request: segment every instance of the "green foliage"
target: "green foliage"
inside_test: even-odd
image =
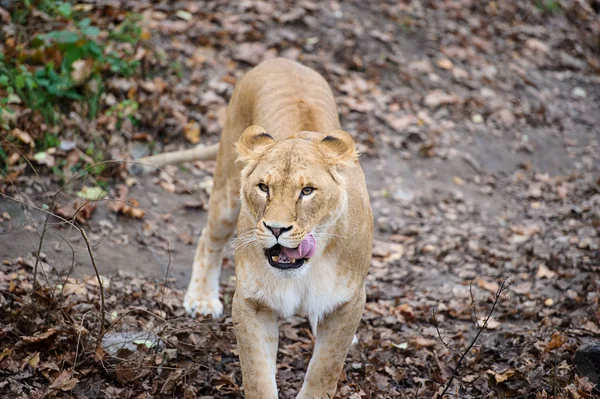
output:
[[[36,147],[38,151],[44,151],[50,148],[57,147],[60,145],[60,138],[56,135],[46,132],[43,136],[42,140],[38,142]]]
[[[86,11],[74,9],[72,1],[42,0],[17,0],[11,10],[11,20],[17,25],[23,25],[30,30],[34,10],[46,15],[45,19],[52,20],[60,28],[50,31],[43,31],[25,41],[21,37],[19,49],[6,55],[0,51],[0,130],[9,130],[13,111],[10,104],[19,103],[37,112],[50,124],[60,123],[60,110],[69,110],[71,102],[79,102],[87,105],[88,118],[94,119],[102,112],[117,115],[117,127],[127,118],[134,124],[140,124],[135,115],[139,105],[134,100],[126,100],[106,110],[101,108],[100,99],[104,90],[104,82],[107,77],[113,75],[129,77],[139,72],[140,61],[132,60],[136,47],[142,38],[141,14],[129,14],[116,28],[105,34],[85,15]],[[65,179],[73,173],[82,172],[101,175],[108,165],[100,164],[106,155],[102,149],[107,145],[101,140],[92,142],[85,152],[90,158],[83,156],[69,167],[64,159],[57,159],[57,164],[52,167],[53,174],[60,179]],[[35,152],[42,153],[49,149],[60,145],[60,139],[56,134],[46,133],[35,136]],[[8,157],[7,152],[0,145],[0,169],[6,170]]]
[[[0,68],[0,90],[3,90],[8,94],[4,96],[0,96],[0,128],[7,130],[9,129],[8,123],[5,120],[7,116],[14,112],[7,106],[12,96],[14,96],[14,89],[10,85],[10,80],[8,75]],[[3,58],[0,52],[0,63],[2,62]]]
[[[175,74],[179,79],[183,79],[184,75],[183,67],[181,63],[177,60],[178,61],[175,61],[170,64],[170,68]]]
[[[6,172],[7,168],[8,160],[8,156],[2,147],[0,147],[0,169]]]
[[[33,50],[57,49],[62,57],[59,66],[51,63],[41,67],[32,65],[16,59],[6,60],[0,55],[0,90],[6,91],[9,95],[14,93],[30,108],[40,113],[50,124],[56,124],[59,119],[56,113],[56,108],[69,101],[85,101],[88,106],[88,117],[94,118],[98,115],[99,101],[102,91],[102,74],[111,73],[126,77],[134,75],[139,68],[139,61],[125,59],[114,52],[108,53],[104,50],[104,44],[98,38],[101,32],[99,28],[92,25],[89,17],[75,22],[72,27],[37,35],[29,44]],[[18,16],[23,12],[30,11],[35,7],[51,15],[69,19],[73,18],[73,11],[70,3],[60,1],[44,0],[35,1],[25,0],[14,13]],[[141,37],[140,16],[129,16],[115,31],[109,34],[109,40],[131,43],[137,43]],[[8,128],[4,117],[9,110],[5,96],[0,96],[0,127]],[[84,83],[89,80],[95,80],[95,90],[85,92]],[[86,70],[82,71],[75,71],[75,65]]]
[[[12,20],[19,24],[25,23],[32,13],[33,9],[36,9],[46,14],[51,17],[60,17],[68,19],[72,18],[73,11],[71,3],[65,1],[47,0],[17,0],[16,3],[15,9],[12,14]]]
[[[104,154],[101,149],[100,137],[97,142],[91,141],[86,149],[85,153],[93,159],[95,165],[84,165],[84,168],[89,168],[89,173],[97,175],[101,175],[106,168],[106,164],[97,164],[104,160]]]
[[[123,119],[127,118],[131,121],[133,125],[139,125],[139,120],[135,116],[135,112],[139,109],[139,104],[135,101],[127,99],[111,107],[106,113],[107,116],[116,115],[117,117],[117,128],[120,128],[122,123]]]
[[[536,0],[536,7],[541,11],[545,13],[552,14],[559,12],[561,9],[560,1],[558,0]]]
[[[131,43],[129,44],[136,45],[139,41],[142,34],[142,29],[140,23],[142,19],[141,15],[137,14],[129,14],[126,18],[120,25],[118,28],[110,33],[109,38],[118,42]]]

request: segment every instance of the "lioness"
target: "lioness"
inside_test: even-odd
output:
[[[276,373],[276,357],[278,345],[278,316],[287,317],[299,312],[307,315],[317,341],[299,398],[328,398],[334,396],[338,379],[363,311],[365,300],[364,280],[370,264],[373,228],[372,213],[363,173],[357,159],[358,155],[350,135],[341,129],[333,94],[325,80],[315,71],[287,59],[273,59],[262,63],[246,74],[237,84],[228,107],[219,148],[207,224],[200,237],[184,305],[189,315],[221,316],[223,308],[219,295],[219,278],[224,247],[232,235],[237,222],[238,235],[234,254],[237,284],[233,302],[233,322],[238,345],[246,398],[277,398]]]

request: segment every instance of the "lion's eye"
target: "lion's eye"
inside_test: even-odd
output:
[[[258,186],[260,190],[266,193],[270,192],[269,191],[269,187],[266,184],[262,183],[261,184],[260,182]]]
[[[302,195],[306,196],[309,195],[314,192],[315,189],[311,187],[304,187],[301,192],[302,194]]]

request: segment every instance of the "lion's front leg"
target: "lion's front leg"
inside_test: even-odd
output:
[[[317,328],[316,342],[312,358],[311,358],[303,386],[297,397],[298,399],[333,398],[335,394],[339,377],[363,313],[366,296],[364,286],[355,298],[338,309],[321,321]]]
[[[255,302],[244,299],[237,291],[234,295],[232,314],[241,365],[245,397],[249,399],[270,399],[278,397],[276,382],[276,360],[278,345],[278,331],[277,314],[272,310]]]
[[[214,318],[222,317],[223,307],[219,297],[219,280],[221,271],[224,248],[234,231],[240,209],[239,198],[239,182],[235,179],[227,177],[223,166],[219,162],[215,176],[215,184],[210,201],[207,226],[203,230],[199,239],[194,259],[192,274],[184,300],[184,306],[188,314],[192,317],[199,315],[205,316],[210,315]]]

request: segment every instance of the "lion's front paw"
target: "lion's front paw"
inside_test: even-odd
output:
[[[204,298],[197,295],[186,295],[184,301],[184,307],[186,311],[190,317],[195,318],[199,315],[203,316],[207,316],[209,315],[216,319],[222,316],[223,310],[223,306],[220,300],[217,298],[206,297]]]

